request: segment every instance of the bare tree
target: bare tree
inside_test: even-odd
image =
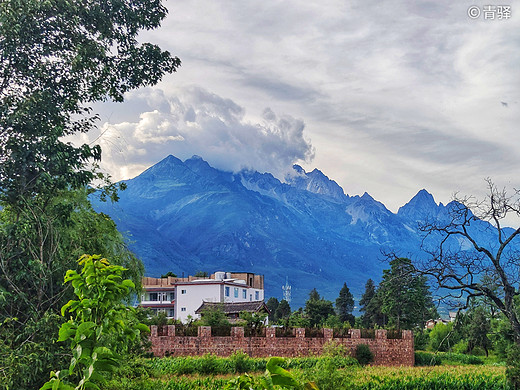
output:
[[[457,298],[459,302],[466,300],[466,305],[472,297],[483,297],[492,302],[509,320],[517,343],[520,344],[520,323],[514,296],[519,295],[520,257],[520,227],[515,229],[504,226],[505,219],[513,216],[520,217],[520,190],[514,190],[511,196],[505,189],[499,189],[490,179],[486,179],[489,194],[481,201],[473,197],[460,197],[456,195],[454,201],[449,204],[449,219],[430,221],[421,224],[420,229],[424,233],[423,250],[429,254],[428,259],[416,261],[415,266],[420,272],[433,278],[441,289],[446,292],[445,298]]]

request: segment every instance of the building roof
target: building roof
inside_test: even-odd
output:
[[[216,302],[203,302],[201,306],[194,312],[197,314],[201,314],[204,310],[209,309],[218,309],[222,310],[226,314],[234,314],[239,313],[243,311],[250,312],[263,312],[270,313],[264,301],[250,301],[248,302],[220,303]]]

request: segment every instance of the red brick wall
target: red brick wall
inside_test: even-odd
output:
[[[157,357],[170,356],[186,356],[203,355],[209,353],[221,356],[228,356],[236,351],[241,350],[252,357],[265,357],[274,356],[291,357],[321,354],[325,343],[331,340],[343,345],[352,355],[357,344],[367,344],[374,355],[374,365],[395,366],[414,366],[414,354],[413,335],[411,331],[402,331],[402,339],[387,339],[387,330],[376,330],[375,339],[361,338],[361,333],[359,329],[351,329],[349,338],[333,338],[332,329],[323,329],[323,337],[309,338],[305,337],[305,329],[296,329],[296,337],[276,337],[274,328],[266,328],[266,337],[244,337],[244,328],[236,327],[231,329],[231,336],[225,337],[211,337],[211,327],[198,327],[198,337],[180,336],[175,336],[175,325],[169,325],[158,332],[157,326],[151,326],[152,353]]]

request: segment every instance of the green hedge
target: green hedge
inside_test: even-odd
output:
[[[457,353],[444,352],[432,353],[420,351],[415,351],[415,365],[419,366],[438,365],[443,364],[456,363],[472,365],[480,365],[484,364],[483,360],[476,356]]]

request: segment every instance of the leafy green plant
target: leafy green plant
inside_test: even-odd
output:
[[[356,346],[355,352],[355,356],[358,361],[360,365],[364,366],[368,364],[374,360],[374,356],[368,345],[364,344],[360,344]]]
[[[420,351],[416,351],[415,354],[415,366],[431,366],[440,365],[442,362],[440,357],[436,354]]]
[[[237,390],[241,389],[250,390],[272,390],[281,389],[318,390],[318,387],[312,382],[301,383],[288,371],[281,366],[284,364],[284,359],[279,357],[271,357],[267,364],[267,371],[266,375],[256,378],[246,374],[234,379],[230,380],[225,388],[228,390]]]
[[[334,340],[331,340],[324,344],[323,349],[323,355],[326,356],[334,357],[338,356],[343,357],[347,356],[347,351],[345,346],[341,344]]]
[[[429,352],[415,351],[415,366],[429,366],[445,364],[450,365],[456,364],[473,365],[481,365],[485,362],[480,358],[476,356],[458,353],[443,352],[433,353]]]
[[[252,366],[250,360],[251,360],[247,354],[240,350],[235,352],[229,357],[231,364],[231,365],[236,373],[244,373],[248,371],[252,371]]]
[[[67,271],[64,281],[72,284],[77,300],[71,300],[63,306],[61,311],[62,317],[69,313],[69,320],[60,327],[58,341],[69,341],[72,352],[72,357],[68,370],[64,371],[51,372],[51,379],[42,386],[40,390],[68,390],[72,389],[81,390],[87,388],[100,389],[96,383],[105,380],[101,373],[113,371],[119,364],[122,358],[121,353],[127,351],[128,341],[138,338],[141,331],[149,331],[147,326],[137,321],[134,309],[124,304],[123,301],[135,287],[133,282],[127,279],[123,280],[122,275],[125,270],[122,266],[109,265],[109,261],[97,255],[92,256],[84,255],[78,261],[83,267],[80,273],[73,270]],[[63,379],[68,377],[79,379],[79,384],[75,387]]]

